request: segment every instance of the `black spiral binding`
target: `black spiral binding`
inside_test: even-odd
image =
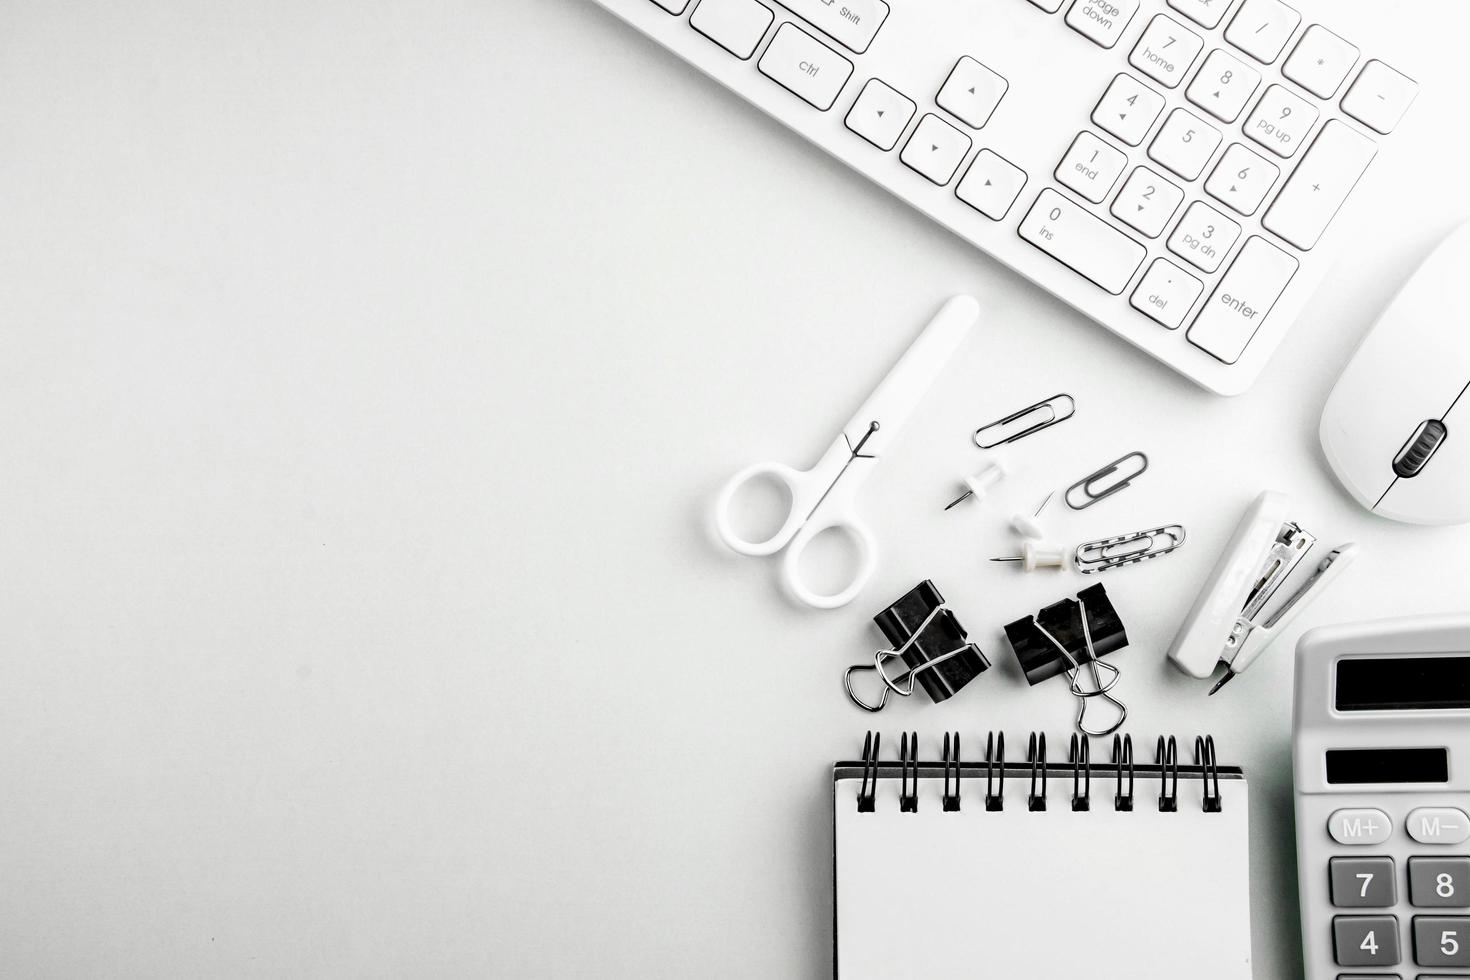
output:
[[[1031,767],[1030,780],[1030,789],[1028,795],[1028,810],[1035,812],[1045,811],[1047,806],[1046,749],[1046,738],[1044,733],[1031,732],[1028,746],[1028,761]],[[1037,791],[1039,777],[1041,792]]]
[[[960,780],[961,776],[960,759],[960,739],[958,731],[953,733],[953,756],[951,756],[951,734],[946,731],[943,746],[944,780],[942,806],[943,812],[955,812],[961,810],[961,795]],[[951,769],[953,769],[953,791],[951,791]]]
[[[1205,812],[1217,813],[1222,811],[1222,800],[1219,783],[1219,776],[1215,745],[1213,736],[1201,736],[1195,738],[1195,765],[1203,768],[1203,808]]]
[[[869,731],[864,741],[863,756],[863,773],[858,796],[858,813],[866,813],[875,812],[875,800],[878,776],[878,757],[882,734]]]
[[[917,732],[911,733],[904,733],[901,738],[901,779],[900,808],[901,812],[918,812],[918,741]]]
[[[1048,779],[1072,777],[1071,810],[1090,811],[1093,768],[1089,739],[1072,734],[1067,763],[1048,765],[1045,733],[1030,732],[1026,761],[1010,765],[1012,776],[1029,770],[1027,809],[1035,813],[1048,810]],[[932,779],[943,776],[942,812],[957,812],[961,810],[961,782],[965,775],[959,732],[944,733],[942,761],[921,762],[917,731],[902,732],[898,773],[900,813],[918,813],[920,776]],[[1184,766],[1188,779],[1201,781],[1203,813],[1222,813],[1221,769],[1213,736],[1205,735],[1194,738],[1194,764]],[[1176,737],[1158,737],[1153,765],[1143,767],[1145,777],[1159,779],[1158,811],[1178,812],[1181,767]],[[1102,765],[1108,765],[1115,780],[1114,810],[1131,812],[1136,808],[1134,746],[1130,735],[1114,735],[1110,764],[1098,764],[1098,775],[1108,772]],[[891,762],[886,770],[881,760],[881,732],[868,731],[863,744],[857,807],[859,813],[875,813],[878,780],[896,775]],[[984,809],[990,811],[1003,811],[1007,769],[1004,732],[987,733],[984,768],[985,776]],[[1237,779],[1242,775],[1238,768],[1225,767],[1226,778]],[[858,763],[838,763],[855,777]],[[979,762],[969,765],[970,778],[979,778]]]
[[[1158,807],[1160,812],[1178,812],[1178,771],[1177,742],[1174,736],[1170,736],[1166,739],[1161,735],[1157,742],[1155,763],[1163,769],[1160,775],[1160,794]]]
[[[1004,732],[1000,733],[998,737],[994,731],[987,736],[986,763],[986,784],[985,807],[986,811],[1002,811],[1004,807],[1005,753]],[[997,763],[999,771],[998,783],[995,775]]]
[[[1115,734],[1112,751],[1112,760],[1116,767],[1116,788],[1114,803],[1116,811],[1132,811],[1134,795],[1134,776],[1133,745],[1131,735],[1119,736]],[[1127,794],[1123,793],[1123,781],[1125,766],[1127,774]]]
[[[1073,788],[1071,806],[1073,811],[1090,811],[1091,774],[1090,763],[1090,741],[1075,733],[1070,737],[1069,760],[1073,768]]]

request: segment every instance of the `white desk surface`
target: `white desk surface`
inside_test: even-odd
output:
[[[1302,519],[1327,542],[1359,540],[1366,556],[1299,624],[1466,608],[1467,530],[1414,530],[1365,515],[1331,481],[1314,438],[1320,405],[1357,339],[1412,267],[1470,207],[1456,159],[1467,156],[1461,87],[1424,93],[1414,111],[1438,115],[1416,146],[1424,178],[1404,185],[1400,213],[1358,216],[1373,236],[1343,262],[1252,393],[1231,401],[1204,395],[809,148],[582,0],[506,0],[49,3],[7,3],[0,35],[0,461],[0,975],[828,977],[831,951],[830,762],[856,754],[867,726],[920,729],[931,752],[942,729],[1068,732],[1073,702],[1057,684],[1026,688],[1000,626],[1088,583],[1078,575],[1024,575],[984,560],[1012,548],[1003,519],[1126,450],[1147,450],[1154,466],[1130,491],[1081,515],[1049,509],[1054,537],[1067,543],[1173,520],[1189,527],[1181,553],[1105,579],[1133,639],[1117,660],[1136,735],[1209,731],[1253,779],[1254,954],[1261,979],[1299,973],[1288,738],[1292,634],[1217,699],[1164,662],[1167,642],[1245,505],[1268,485],[1294,494]],[[772,562],[736,557],[711,541],[704,518],[717,485],[749,460],[812,461],[944,296],[976,294],[987,317],[870,484],[861,503],[886,552],[871,589],[845,611],[812,613],[779,598]],[[839,674],[879,642],[868,617],[924,576],[934,578],[996,667],[945,706],[906,701],[873,720],[842,699]],[[941,514],[961,472],[979,465],[972,428],[1058,390],[1078,396],[1077,419],[1013,447],[1017,473],[983,506]],[[1423,62],[1450,68],[1461,56],[1458,34],[1426,30]]]

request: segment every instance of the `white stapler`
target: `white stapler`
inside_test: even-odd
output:
[[[1324,556],[1302,586],[1280,603],[1271,602],[1317,541],[1315,536],[1287,518],[1290,501],[1284,493],[1265,490],[1248,510],[1173,642],[1168,655],[1184,672],[1199,678],[1209,678],[1223,661],[1227,671],[1208,693],[1213,695],[1237,674],[1245,670],[1270,645],[1274,638],[1357,557],[1358,545],[1346,543]]]

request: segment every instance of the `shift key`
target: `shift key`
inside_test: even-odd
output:
[[[1018,227],[1019,236],[1114,295],[1120,294],[1144,259],[1146,248],[1055,191],[1046,188]]]
[[[878,30],[888,15],[890,6],[883,0],[782,0],[783,5],[802,18],[846,47],[859,54],[866,52]]]
[[[1188,332],[1190,342],[1224,363],[1235,364],[1298,269],[1298,261],[1281,249],[1259,237],[1252,237],[1242,249]]]

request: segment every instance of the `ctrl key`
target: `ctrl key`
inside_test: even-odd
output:
[[[1390,915],[1378,916],[1335,916],[1332,923],[1335,963],[1344,966],[1396,966],[1401,960],[1397,918]]]

